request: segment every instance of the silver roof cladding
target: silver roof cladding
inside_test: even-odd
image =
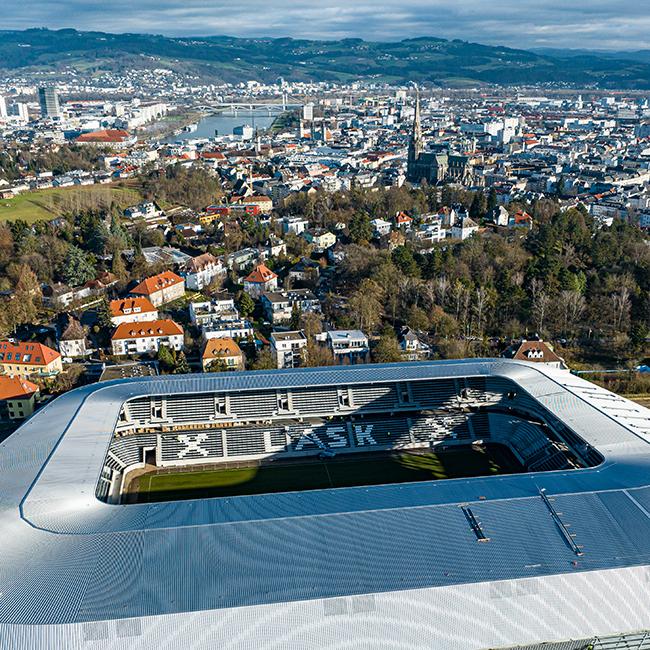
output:
[[[0,446],[0,648],[92,648],[133,647],[311,648],[326,647],[395,648],[481,648],[650,628],[650,412],[566,373],[531,364],[499,360],[471,360],[126,380],[94,385],[68,393],[45,407]],[[411,380],[479,375],[509,377],[603,454],[606,462],[594,469],[128,506],[106,505],[95,498],[95,486],[121,405],[127,399],[141,395]],[[578,558],[566,543],[538,494],[540,487],[557,496],[555,502],[585,553]],[[469,502],[492,541],[479,545],[460,508]]]

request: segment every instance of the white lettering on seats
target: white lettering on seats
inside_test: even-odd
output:
[[[209,457],[209,451],[200,446],[201,444],[208,440],[208,433],[200,433],[195,435],[190,435],[184,434],[177,437],[178,441],[185,445],[185,448],[180,451],[177,456],[180,459],[184,458],[191,453],[197,453],[205,457]]]
[[[335,448],[346,447],[350,444],[346,435],[346,431],[345,427],[336,426],[338,427],[327,427],[326,432],[327,437],[332,440],[329,444],[330,447]]]
[[[354,431],[356,438],[356,442],[357,446],[371,445],[375,445],[377,444],[376,440],[372,437],[371,433],[373,429],[373,425],[365,425],[365,429],[362,425],[354,425]]]
[[[313,428],[309,428],[303,430],[300,435],[300,437],[295,446],[293,451],[302,451],[305,446],[308,445],[316,446],[313,437]]]

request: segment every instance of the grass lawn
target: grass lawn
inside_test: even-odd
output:
[[[466,447],[458,450],[435,453],[412,453],[404,452],[372,457],[355,458],[350,456],[323,461],[315,460],[283,464],[218,470],[179,471],[173,473],[142,475],[139,479],[139,501],[159,501],[296,491],[330,488],[398,483],[501,474],[518,472],[522,469],[508,450],[498,445],[485,448]]]
[[[30,222],[53,219],[67,212],[99,207],[108,207],[113,202],[124,208],[139,202],[141,198],[140,193],[134,189],[121,187],[113,185],[92,185],[66,188],[52,188],[23,193],[15,197],[0,200],[0,221],[14,221],[20,219]]]

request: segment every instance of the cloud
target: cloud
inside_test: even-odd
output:
[[[110,3],[98,0],[32,0],[28,2],[9,0],[3,11],[3,29],[20,29],[29,27],[74,28],[85,30],[156,33],[177,36],[193,36],[223,34],[238,36],[291,36],[297,38],[324,39],[359,37],[369,40],[392,40],[427,35],[509,46],[524,49],[542,46],[625,50],[650,48],[650,13],[642,2],[621,4],[620,0],[431,0],[314,0],[304,3],[293,0],[152,0],[114,0]]]

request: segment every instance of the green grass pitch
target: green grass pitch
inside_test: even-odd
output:
[[[349,455],[328,460],[315,460],[230,469],[199,469],[195,471],[183,469],[172,473],[142,475],[139,479],[139,501],[146,502],[284,492],[445,479],[512,473],[522,471],[521,467],[506,447],[491,446],[486,448],[471,447],[434,453],[419,453],[397,452],[390,455],[354,457]]]

